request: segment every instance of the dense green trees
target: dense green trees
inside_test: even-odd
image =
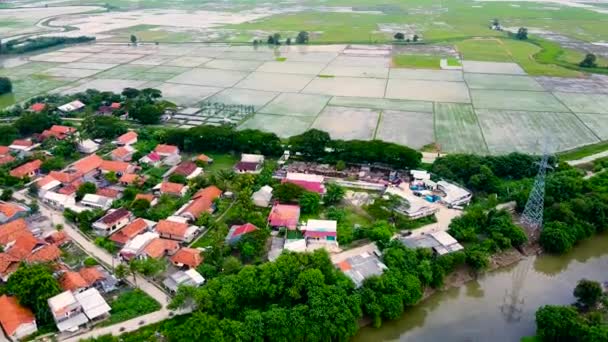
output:
[[[83,121],[81,125],[81,129],[85,132],[85,134],[92,138],[112,139],[126,132],[127,130],[125,123],[116,117],[110,116],[87,116]]]
[[[319,194],[314,192],[304,192],[299,199],[299,204],[301,208],[302,214],[314,214],[318,213],[320,206],[321,198]]]
[[[527,40],[528,38],[528,29],[524,27],[520,27],[515,35],[515,38],[519,40]]]
[[[601,284],[595,281],[585,279],[581,279],[578,283],[573,292],[574,297],[577,298],[577,302],[581,307],[586,308],[593,308],[597,305],[603,294],[603,290]]]
[[[22,264],[16,272],[12,274],[7,283],[5,289],[7,293],[18,298],[20,304],[31,309],[35,315],[39,325],[49,324],[53,322],[53,318],[48,306],[47,300],[52,297],[62,292],[59,283],[53,276],[53,272],[50,266],[43,264]]]
[[[78,37],[43,37],[20,39],[15,39],[7,42],[3,48],[2,53],[9,54],[18,54],[25,53],[48,48],[55,46],[66,44],[75,44],[89,42],[95,40],[95,37],[80,36]]]
[[[19,131],[12,125],[0,125],[0,144],[5,146],[9,145],[17,138],[18,138]]]
[[[596,58],[595,54],[589,53],[587,54],[586,54],[584,58],[579,64],[580,67],[587,68],[596,68],[597,66],[597,56]]]
[[[11,80],[7,77],[0,77],[0,95],[1,95],[13,92],[12,91],[12,84]]]
[[[40,113],[26,113],[21,116],[13,123],[14,127],[18,130],[21,135],[29,135],[35,133],[40,133],[46,129],[50,128],[52,125],[62,123],[59,117],[55,115],[50,115],[44,112]]]
[[[292,183],[287,182],[277,185],[273,191],[273,197],[281,203],[296,203],[300,198],[305,191],[302,187]]]
[[[91,182],[85,182],[79,186],[76,192],[76,198],[78,201],[82,199],[86,194],[93,194],[95,193],[97,189],[95,184]]]
[[[305,31],[300,31],[297,36],[296,39],[296,44],[307,44],[309,41],[309,33]]]
[[[323,198],[323,200],[324,204],[328,206],[340,203],[343,199],[345,195],[345,189],[342,187],[334,183],[328,183],[326,189],[326,193]]]

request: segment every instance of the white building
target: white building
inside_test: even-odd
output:
[[[437,184],[438,189],[446,195],[441,199],[441,202],[449,206],[459,206],[468,204],[471,200],[473,194],[467,190],[463,188],[448,182],[444,181],[438,181]]]
[[[132,216],[131,212],[123,208],[119,208],[108,211],[108,213],[92,224],[93,230],[94,228],[96,234],[102,236],[106,236],[110,235],[126,226],[131,220]]]
[[[203,276],[194,269],[190,269],[186,271],[178,271],[172,274],[163,281],[163,283],[167,289],[174,293],[178,290],[179,286],[189,286],[198,287],[204,284],[205,280]]]
[[[90,139],[86,139],[86,140],[78,142],[77,145],[77,150],[82,153],[86,154],[90,154],[96,152],[99,148],[99,144],[95,143],[94,141]]]
[[[85,107],[85,104],[78,100],[76,100],[58,107],[57,108],[61,111],[65,113],[69,113],[75,111],[77,111]]]
[[[438,255],[442,255],[457,251],[463,250],[465,248],[460,244],[459,244],[457,240],[448,233],[444,231],[438,231],[430,234],[432,238],[436,240],[440,244],[432,248]]]
[[[254,204],[255,205],[259,207],[268,207],[270,204],[272,197],[273,188],[267,185],[265,185],[257,191],[252,194],[252,200]]]
[[[111,309],[107,303],[96,288],[91,288],[82,292],[75,294],[75,298],[81,306],[87,318],[92,321],[93,320],[108,315]]]
[[[141,254],[146,246],[152,241],[160,237],[158,233],[152,232],[146,232],[136,236],[124,245],[120,252],[121,257],[126,260],[130,260],[135,257]]]
[[[432,215],[438,211],[439,209],[433,206],[428,202],[422,198],[414,195],[411,191],[403,189],[402,187],[388,186],[385,191],[385,194],[396,196],[406,201],[409,204],[407,205],[400,206],[394,209],[396,211],[412,219],[416,219]],[[404,185],[406,183],[401,183]]]
[[[430,180],[431,176],[427,171],[423,170],[411,170],[410,173],[412,177],[415,181],[425,181]]]
[[[104,210],[108,210],[112,205],[114,199],[94,194],[86,194],[81,200],[80,204],[88,207],[100,209]]]
[[[54,208],[59,210],[63,210],[70,207],[75,206],[76,202],[75,201],[75,197],[72,195],[66,195],[51,191],[45,191],[41,198],[42,202]]]
[[[73,332],[77,331],[81,326],[85,325],[88,321],[81,305],[70,291],[66,291],[48,299],[48,304],[59,331],[62,332],[68,331]]]

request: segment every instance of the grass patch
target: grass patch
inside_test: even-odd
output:
[[[440,57],[435,56],[415,55],[395,55],[392,59],[393,66],[399,68],[411,68],[434,69],[440,69]]]
[[[286,238],[289,239],[302,239],[303,237],[303,236],[302,232],[298,231],[291,230],[287,230],[286,233]]]
[[[448,57],[450,58],[447,58],[447,65],[451,67],[458,67],[462,66],[462,64],[460,60],[456,58],[452,57]]]
[[[336,76],[332,75],[321,74],[316,77],[323,78],[333,78]]]
[[[107,326],[128,320],[161,309],[161,305],[151,297],[138,288],[121,293],[116,299],[111,300],[109,304],[112,310],[110,318],[102,323],[102,326]]]
[[[540,340],[535,336],[529,336],[521,338],[521,342],[540,342]]]
[[[274,59],[278,62],[284,62],[288,59],[285,57],[277,57]]]
[[[204,167],[205,172],[215,172],[221,170],[228,170],[232,169],[238,160],[237,156],[230,154],[226,154],[204,153],[208,156],[213,159],[213,163],[209,165]]]
[[[558,154],[559,159],[563,161],[575,160],[579,159],[595,154],[606,151],[608,150],[608,141],[606,142],[602,142],[595,144],[585,146],[571,150],[562,152]]]

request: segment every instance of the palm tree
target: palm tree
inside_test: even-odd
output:
[[[117,278],[121,280],[125,278],[128,274],[129,273],[129,269],[123,264],[119,264],[115,269],[114,271]]]
[[[129,262],[129,270],[131,273],[133,277],[133,281],[136,288],[137,287],[136,274],[138,270],[138,266],[137,261],[138,260],[134,259]]]

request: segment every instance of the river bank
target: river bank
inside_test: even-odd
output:
[[[381,328],[362,327],[352,340],[359,342],[372,342],[393,340],[410,341],[489,341],[497,342],[506,341],[518,341],[523,337],[535,334],[535,313],[538,307],[547,304],[565,305],[573,302],[572,289],[581,277],[601,281],[608,280],[605,275],[608,268],[608,234],[602,234],[581,242],[570,252],[562,256],[528,254],[528,256],[512,250],[500,254],[493,259],[491,270],[476,277],[465,270],[458,270],[446,278],[444,289],[428,292],[420,303],[408,309],[400,319],[384,322]]]

